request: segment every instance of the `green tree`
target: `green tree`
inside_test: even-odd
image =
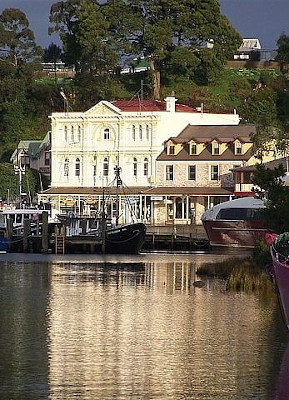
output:
[[[95,70],[100,74],[114,68],[120,57],[126,54],[134,54],[143,55],[148,59],[153,80],[153,97],[159,99],[161,95],[161,73],[170,69],[176,71],[179,67],[179,71],[190,77],[198,65],[202,64],[203,68],[211,71],[207,73],[202,72],[207,82],[223,62],[232,56],[241,41],[241,37],[229,23],[227,19],[221,15],[218,0],[209,0],[205,2],[201,0],[161,0],[157,2],[153,0],[109,0],[101,4],[97,1],[81,0],[83,1],[69,0],[59,2],[53,5],[51,9],[50,20],[52,24],[52,30],[59,32],[64,45],[65,54],[76,66],[85,65]],[[210,50],[205,46],[210,43]],[[181,56],[178,63],[177,55]]]
[[[278,39],[277,42],[277,54],[275,58],[276,61],[285,62],[285,63],[289,63],[289,36],[288,36],[284,33],[282,33]]]
[[[16,174],[15,176],[13,165],[9,163],[0,163],[0,177],[1,181],[0,190],[0,197],[5,200],[7,201],[8,200],[12,201],[16,199],[17,191],[17,183]]]
[[[150,63],[150,69],[153,76],[154,90],[153,96],[157,99],[160,99],[161,83],[161,73],[170,62],[170,60],[176,50],[183,49],[194,53],[195,57],[194,64],[202,66],[211,58],[211,66],[215,65],[215,70],[218,69],[218,65],[231,57],[241,41],[239,34],[234,30],[225,17],[221,15],[220,10],[219,2],[215,0],[210,0],[205,2],[201,0],[180,1],[172,0],[163,0],[156,2],[152,0],[129,0],[128,4],[136,15],[139,15],[139,19],[140,23],[130,37],[136,49],[149,59]],[[182,68],[181,62],[185,59],[181,57],[179,65]],[[206,43],[210,43],[210,49],[206,48]],[[197,62],[195,56],[200,60]]]
[[[48,47],[44,49],[43,60],[43,62],[48,63],[55,63],[61,60],[62,56],[62,50],[60,47],[53,43],[51,43]]]
[[[264,165],[258,165],[255,173],[252,179],[253,184],[259,186],[265,194],[266,202],[266,207],[264,213],[268,226],[277,233],[281,233],[289,230],[289,215],[288,211],[289,207],[289,186],[284,185],[282,178],[285,174],[284,167],[280,164],[279,166],[273,169],[266,168]]]
[[[17,68],[20,64],[35,61],[41,56],[42,51],[41,47],[36,45],[33,31],[29,27],[29,22],[25,14],[20,9],[9,8],[11,9],[5,9],[0,16],[0,44],[2,59],[11,63]]]

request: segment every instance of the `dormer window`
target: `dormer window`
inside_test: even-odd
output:
[[[191,143],[190,148],[190,154],[192,155],[196,155],[197,153],[197,144],[195,143]]]
[[[168,149],[168,154],[170,155],[174,155],[175,153],[175,146],[174,145],[170,145]]]
[[[242,143],[238,141],[236,142],[235,143],[235,154],[238,155],[242,155],[242,151],[243,151],[242,147]]]
[[[220,146],[218,142],[213,142],[212,147],[212,154],[215,155],[219,155],[220,153]]]

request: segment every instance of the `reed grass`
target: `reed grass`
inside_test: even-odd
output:
[[[197,270],[197,274],[201,276],[206,276],[218,278],[226,280],[226,286],[227,290],[233,291],[256,292],[274,292],[274,286],[266,269],[259,266],[256,262],[253,257],[248,257],[243,259],[236,258],[232,258],[225,260],[222,262],[204,264]]]

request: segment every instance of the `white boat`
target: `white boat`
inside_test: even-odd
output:
[[[207,234],[209,241],[212,246],[245,247],[247,248],[254,247],[257,240],[264,237],[268,230],[262,211],[266,208],[263,200],[252,197],[245,197],[221,203],[205,211],[202,217],[202,222]]]

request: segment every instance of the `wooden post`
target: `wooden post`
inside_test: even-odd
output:
[[[23,231],[24,229],[23,236],[23,252],[26,253],[28,252],[28,239],[29,237],[31,232],[31,228],[30,221],[29,219],[24,219],[23,224]]]
[[[7,218],[6,223],[7,221],[7,239],[10,239],[12,235],[13,229],[13,219],[11,218]]]
[[[102,212],[101,227],[101,231],[102,235],[101,236],[102,242],[101,247],[103,255],[104,254],[106,250],[105,242],[106,234],[106,225],[105,208],[105,202],[104,189],[103,187],[102,200]]]
[[[87,223],[86,219],[82,219],[81,221],[80,219],[80,228],[81,226],[82,235],[85,235],[87,232],[87,228],[86,230],[87,224]]]
[[[42,216],[42,253],[48,253],[48,213],[47,211],[43,211]]]

